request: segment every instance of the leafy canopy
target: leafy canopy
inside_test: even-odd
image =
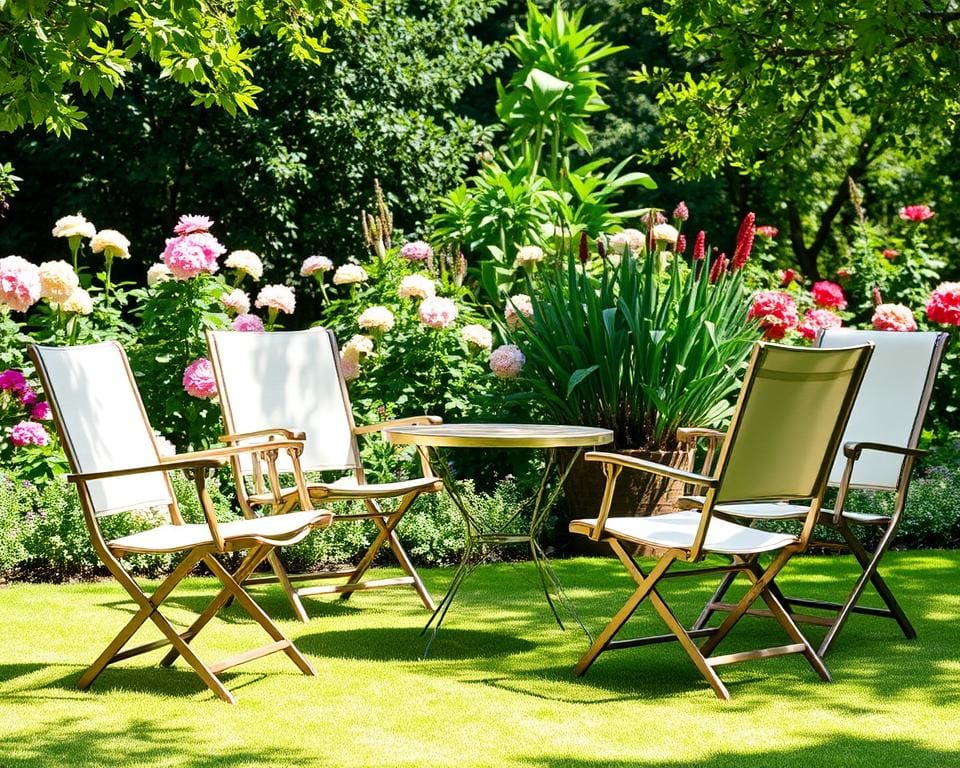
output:
[[[0,0],[0,131],[12,132],[29,123],[63,135],[84,127],[86,113],[72,102],[76,93],[111,96],[123,84],[138,59],[145,57],[162,67],[162,75],[188,88],[197,104],[221,107],[231,115],[257,108],[254,99],[263,89],[254,83],[251,62],[253,49],[245,43],[245,34],[270,34],[281,42],[292,59],[316,62],[325,51],[326,25],[342,26],[367,20],[368,0],[251,0],[179,2],[156,0],[69,0]]]

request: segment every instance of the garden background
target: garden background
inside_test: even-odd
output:
[[[359,422],[430,411],[449,420],[586,419],[589,404],[603,401],[602,365],[554,365],[537,354],[537,334],[564,328],[572,312],[552,313],[575,293],[614,297],[634,266],[659,290],[700,282],[725,295],[726,358],[697,363],[736,379],[747,343],[762,336],[808,345],[819,328],[841,324],[905,332],[917,328],[955,331],[960,319],[955,138],[960,74],[955,15],[918,2],[818,4],[597,0],[566,6],[486,0],[332,2],[309,18],[275,18],[258,2],[179,9],[118,3],[95,9],[43,3],[0,8],[0,199],[0,299],[3,305],[0,357],[0,575],[21,578],[64,578],[96,572],[82,516],[25,351],[27,342],[72,343],[118,338],[129,352],[154,428],[180,451],[216,443],[220,416],[204,359],[204,328],[273,329],[326,325],[337,332]],[[912,489],[899,544],[908,547],[951,547],[960,541],[955,352],[950,351],[938,386],[924,442],[931,450]],[[421,500],[400,528],[415,562],[455,561],[462,543],[459,516],[443,497]],[[504,515],[528,491],[537,469],[518,457],[471,457],[458,470],[476,481],[477,504],[490,516]],[[348,560],[364,550],[371,533],[360,524],[318,534],[289,552],[299,570]],[[363,450],[373,476],[408,472],[412,458],[373,443]],[[697,423],[722,427],[734,390],[726,387]],[[141,511],[110,519],[116,534],[150,523],[152,513]],[[651,442],[652,426],[623,432],[623,448]],[[566,508],[557,508],[551,542],[561,550]],[[199,520],[190,485],[177,483],[188,516]],[[664,301],[664,326],[679,335],[676,307]],[[853,502],[865,511],[889,501],[865,493]],[[223,492],[216,497],[223,518],[238,514]],[[154,558],[135,565],[152,574],[170,565]],[[656,418],[674,405],[662,392]],[[696,333],[721,318],[703,314]]]

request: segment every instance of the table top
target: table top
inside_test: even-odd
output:
[[[451,423],[449,424],[406,426],[386,428],[383,433],[386,440],[391,443],[435,447],[484,447],[529,448],[582,447],[608,444],[613,441],[613,432],[607,429],[591,427],[544,424],[521,424]]]

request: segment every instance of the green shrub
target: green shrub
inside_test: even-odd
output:
[[[33,500],[37,492],[32,484],[19,482],[6,475],[0,475],[0,575],[8,574],[29,556],[23,540],[25,526],[24,519],[24,510],[34,508]]]

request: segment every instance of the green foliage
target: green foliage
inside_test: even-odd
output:
[[[667,269],[661,272],[659,253],[638,261],[627,251],[617,267],[601,259],[597,277],[571,257],[565,272],[545,276],[541,293],[532,295],[533,319],[522,319],[508,335],[522,350],[527,359],[519,382],[524,391],[515,395],[553,421],[612,428],[616,448],[674,449],[677,427],[717,425],[731,410],[730,396],[736,392],[756,332],[746,318],[750,300],[740,272],[723,275],[715,285],[708,280],[709,262],[694,263],[692,268],[666,253]]]
[[[68,4],[41,0],[30,2],[0,2],[0,93],[3,105],[0,111],[0,131],[14,131],[28,123],[68,137],[73,130],[85,128],[86,113],[76,105],[77,94],[113,96],[115,90],[124,86],[137,63],[145,58],[161,67],[161,75],[188,89],[195,104],[222,107],[230,116],[256,108],[254,97],[263,90],[252,81],[250,37],[262,33],[276,38],[292,60],[316,62],[329,50],[323,43],[326,24],[342,25],[365,20],[369,5],[363,0],[332,0],[322,3],[219,2],[177,3],[117,1],[105,4]]]

